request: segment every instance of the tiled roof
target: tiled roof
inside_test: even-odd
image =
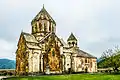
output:
[[[65,41],[61,38],[60,40],[62,43],[64,47],[69,47],[69,45],[65,43]]]
[[[40,15],[42,14],[45,19],[46,17],[56,25],[56,23],[46,10],[43,5],[43,8],[41,10],[32,21],[33,22],[40,19]]]
[[[38,43],[38,42],[34,36],[28,33],[22,32],[22,33],[24,37],[27,42],[31,42]]]
[[[33,49],[42,49],[36,44],[38,43],[26,43],[27,47]]]
[[[77,56],[84,57],[92,58],[96,58],[96,57],[84,51],[79,49],[77,55]]]

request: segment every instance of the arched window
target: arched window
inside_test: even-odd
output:
[[[77,43],[76,41],[76,45],[77,47]]]
[[[42,24],[40,23],[39,23],[39,28],[40,32],[42,28]]]
[[[76,42],[72,42],[73,47],[75,43]]]
[[[44,22],[44,31],[46,31],[46,26]]]
[[[51,22],[49,26],[49,31],[51,31]]]
[[[32,33],[35,33],[36,31],[35,25],[33,25],[32,31],[33,29]]]
[[[69,45],[72,43],[68,42]]]
[[[35,27],[34,31],[35,30],[34,32],[37,32],[37,24],[35,24],[34,29]]]
[[[49,26],[49,21],[47,21],[47,30],[49,33],[49,28],[50,24]]]
[[[69,66],[69,64],[66,65]]]
[[[85,63],[87,63],[87,58],[85,58]]]

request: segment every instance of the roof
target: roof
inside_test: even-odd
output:
[[[29,48],[36,49],[42,49],[38,46],[38,42],[39,43],[33,35],[28,33],[23,32],[20,34],[22,34],[26,42],[26,46]]]
[[[57,38],[63,46],[63,43],[61,41],[54,32],[52,32],[48,34],[38,42],[42,42],[50,36],[53,35],[55,35],[56,38],[57,36]]]
[[[24,35],[25,41],[30,42],[38,43],[38,42],[34,36],[28,33],[22,32],[23,37]]]
[[[72,32],[71,34],[67,40],[68,41],[72,40],[76,40],[77,42],[77,40],[73,34]]]
[[[92,58],[96,58],[96,57],[82,50],[78,49],[78,52],[77,56],[79,57],[83,57]]]
[[[42,42],[52,34],[52,32],[48,34],[43,38],[38,42]]]
[[[56,23],[50,15],[46,10],[43,5],[43,8],[41,10],[32,21],[31,23],[40,19],[41,16],[39,15],[43,15],[43,18],[45,18],[51,21],[56,25]]]
[[[60,40],[62,43],[64,47],[69,47],[69,45],[65,43],[65,42],[62,37]]]
[[[26,43],[26,45],[28,48],[35,49],[41,49],[37,44],[33,43]]]

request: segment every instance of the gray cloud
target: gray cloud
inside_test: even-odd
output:
[[[41,9],[43,4],[45,4],[45,7],[46,9],[55,20],[57,24],[57,35],[58,35],[62,37],[66,40],[72,31],[75,34],[78,39],[80,48],[89,52],[94,55],[98,57],[102,54],[102,52],[108,48],[112,48],[113,46],[117,44],[118,45],[120,44],[119,40],[120,36],[119,34],[119,30],[120,22],[119,24],[120,18],[120,5],[119,7],[120,1],[118,0],[71,0],[2,0],[0,4],[0,43],[5,46],[12,46],[14,47],[9,49],[11,50],[7,50],[7,48],[0,48],[1,53],[0,58],[4,57],[6,58],[15,59],[15,55],[13,53],[15,52],[18,40],[21,32],[21,30],[28,32],[32,31],[31,30],[31,26],[30,23],[31,21],[40,10]]]

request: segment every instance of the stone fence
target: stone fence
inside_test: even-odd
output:
[[[4,76],[8,75],[11,76],[11,75],[15,75],[15,69],[0,69],[0,76]]]

